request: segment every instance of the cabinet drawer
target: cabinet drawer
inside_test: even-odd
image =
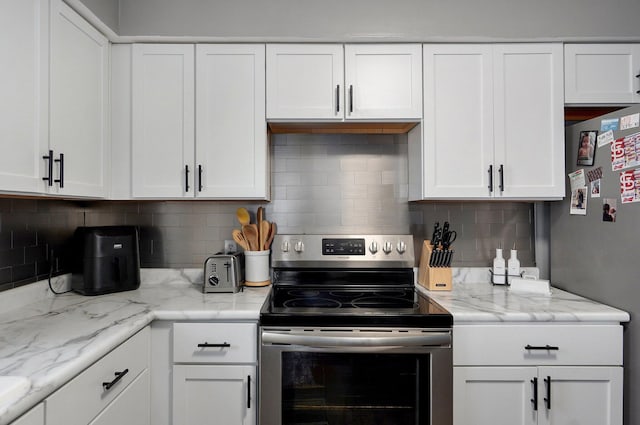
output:
[[[454,366],[493,365],[622,365],[622,349],[623,345],[622,326],[616,325],[554,325],[470,325],[454,326],[453,335],[453,358]]]
[[[147,327],[116,348],[46,399],[46,423],[53,425],[86,425],[95,417],[110,403],[142,372],[149,367],[149,328]],[[124,371],[128,370],[109,390],[102,383],[110,383],[116,378],[115,373]]]
[[[257,359],[257,324],[253,323],[175,323],[173,328],[174,332],[173,339],[173,350],[174,362],[179,363],[255,363]]]

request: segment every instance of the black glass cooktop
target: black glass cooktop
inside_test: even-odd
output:
[[[380,326],[438,328],[450,328],[453,322],[451,314],[428,297],[416,291],[413,282],[414,277],[412,269],[295,269],[274,269],[273,287],[261,310],[261,324],[269,326],[362,326],[371,327]]]

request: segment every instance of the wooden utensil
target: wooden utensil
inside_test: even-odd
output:
[[[263,232],[263,225],[262,225],[264,217],[264,212],[263,207],[259,206],[257,210],[256,219],[258,234],[258,250],[263,250],[264,237]]]
[[[237,209],[236,214],[238,221],[241,225],[242,226],[246,225],[250,223],[250,217],[249,213],[246,208],[241,207]]]
[[[247,242],[250,251],[255,251],[259,250],[258,247],[258,232],[256,224],[247,224],[242,226],[242,232]]]
[[[270,247],[276,233],[276,223],[270,223],[270,228],[269,230],[267,239],[264,245],[264,249],[266,250],[270,249]]]
[[[270,249],[266,246],[266,242],[269,236],[269,234],[271,230],[271,224],[268,220],[263,220],[262,222],[261,220],[260,235],[260,250],[265,250]]]
[[[241,230],[237,229],[233,229],[232,234],[232,236],[235,242],[239,245],[245,250],[249,250],[249,247],[247,242]]]

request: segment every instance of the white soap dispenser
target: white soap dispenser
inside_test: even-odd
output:
[[[498,248],[496,250],[496,256],[493,261],[493,284],[505,284],[505,276],[506,272],[505,267],[505,261],[502,255],[502,249]]]
[[[509,277],[511,278],[520,276],[520,263],[517,257],[517,250],[515,249],[511,249],[511,255],[508,261],[507,265],[507,269]]]

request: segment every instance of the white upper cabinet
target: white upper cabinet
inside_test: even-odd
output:
[[[137,197],[164,198],[192,198],[194,194],[194,101],[195,95],[194,46],[189,44],[135,44],[132,53],[132,196]]]
[[[268,151],[265,115],[265,94],[264,45],[208,44],[197,45],[137,44],[133,46],[132,69],[132,196],[139,198],[263,199],[268,198]]]
[[[0,68],[0,150],[0,191],[34,192],[43,191],[40,171],[43,161],[41,153],[48,143],[46,113],[48,62],[48,0],[3,0],[0,4],[0,27],[3,35],[0,39],[0,54],[3,64]]]
[[[500,44],[494,46],[494,127],[495,149],[494,169],[497,173],[493,195],[500,198],[520,198],[535,199],[563,197],[565,189],[563,75],[562,44]]]
[[[288,44],[266,45],[267,111],[267,119],[341,120],[344,116],[344,62],[342,45],[326,44],[292,45]]]
[[[494,138],[493,133],[493,67],[492,46],[476,44],[472,45],[424,45],[424,160],[419,156],[409,161],[421,161],[424,168],[424,193],[414,195],[430,198],[487,197],[490,178],[488,170],[493,161]]]
[[[50,192],[64,195],[104,197],[107,191],[109,148],[108,110],[109,66],[109,43],[106,38],[61,0],[53,0],[51,4],[50,75],[50,97],[49,112],[50,118],[49,145],[55,157],[54,176],[55,185],[50,186]]]
[[[640,44],[565,44],[564,49],[565,85],[565,103],[619,104],[636,103],[640,102]]]
[[[421,46],[416,44],[349,45],[319,44],[299,45],[278,44],[267,46],[267,120],[283,120],[339,121],[348,120],[402,120],[419,121],[422,116],[422,79]]]
[[[230,199],[239,198],[246,199],[251,198],[266,199],[268,191],[267,167],[268,155],[267,133],[265,115],[265,45],[244,45],[198,44],[196,48],[196,165],[197,176],[195,193],[197,197]]]
[[[420,120],[422,116],[422,53],[420,44],[366,45],[345,45],[345,69],[346,115],[347,119],[387,119]]]
[[[564,161],[562,48],[560,44],[475,44],[471,45],[424,45],[424,91],[425,109],[422,140],[409,140],[410,199],[556,199],[564,196]]]

